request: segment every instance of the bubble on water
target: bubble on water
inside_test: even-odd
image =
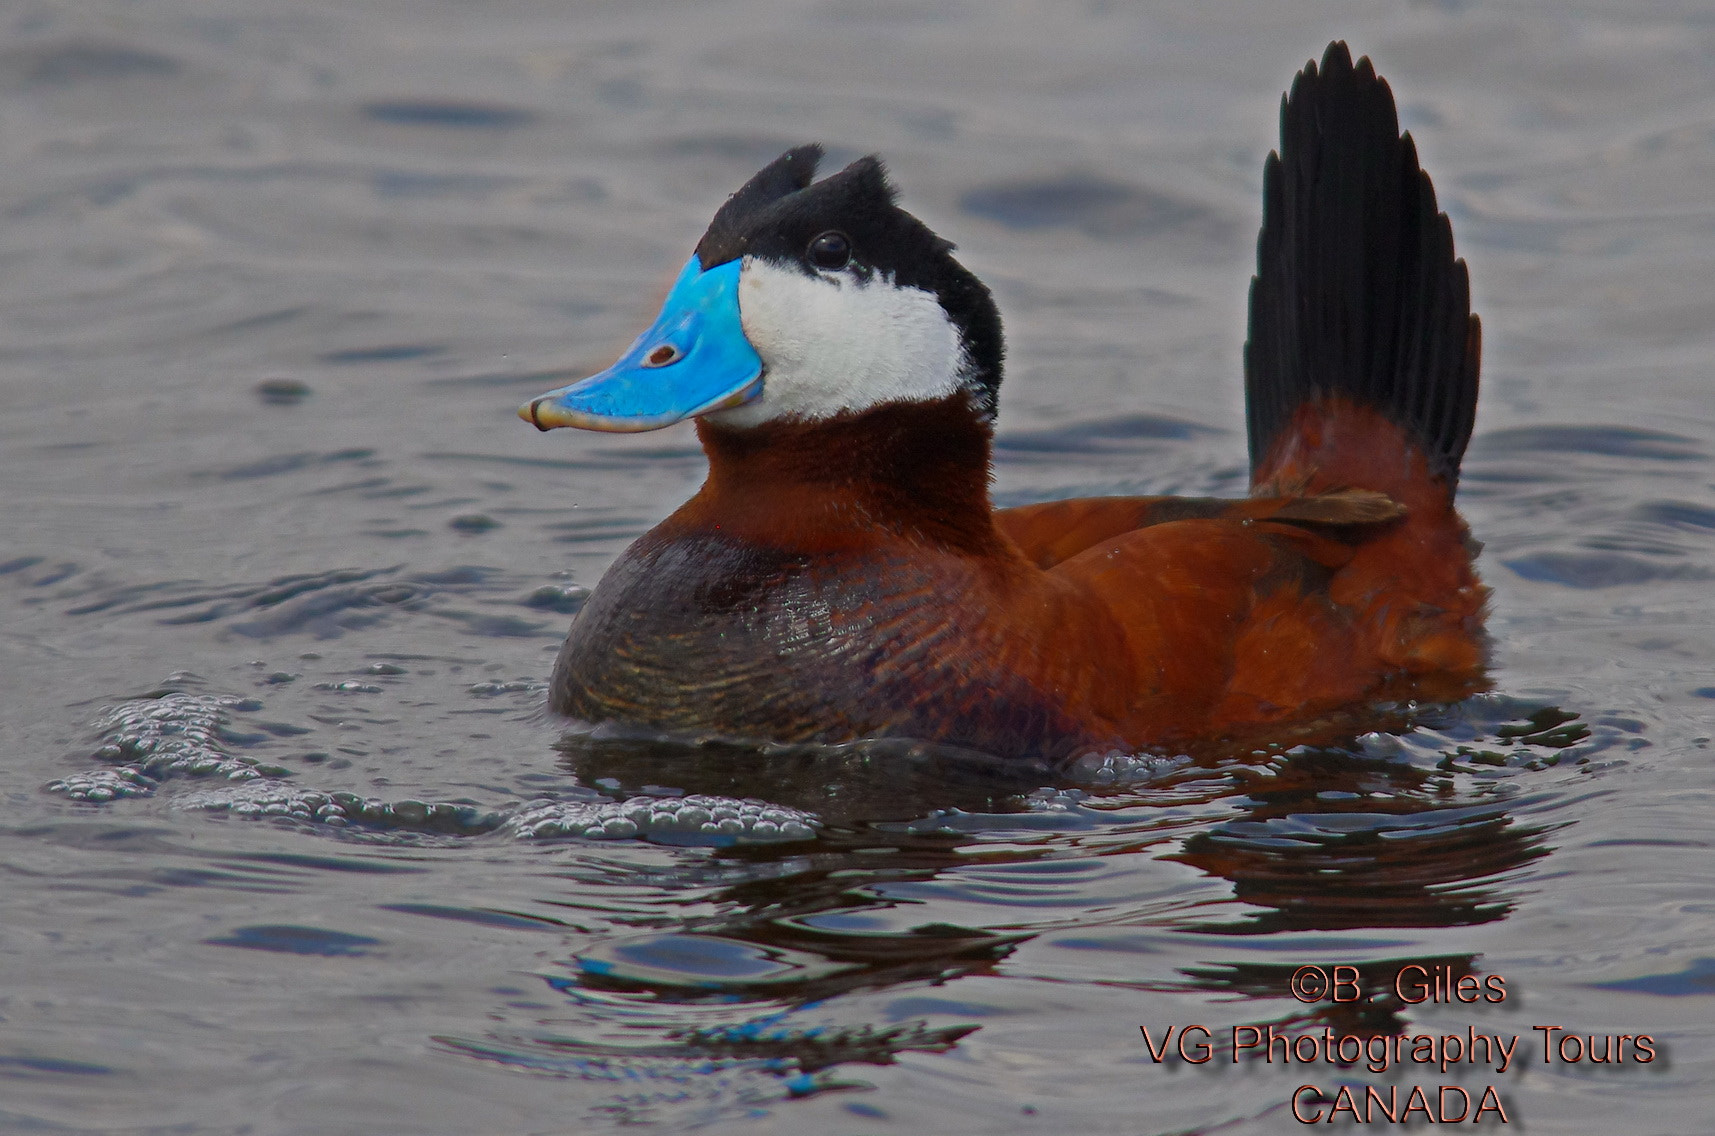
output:
[[[249,819],[286,819],[341,829],[356,824],[389,829],[467,835],[490,831],[502,824],[502,814],[465,803],[428,803],[412,800],[390,803],[348,792],[328,792],[302,788],[278,780],[261,780],[234,787],[202,788],[176,795],[170,802],[176,808],[222,813]]]
[[[74,774],[51,782],[44,787],[46,791],[63,795],[72,800],[98,804],[122,798],[140,798],[152,795],[156,787],[156,782],[131,768],[97,770]]]
[[[279,781],[263,780],[228,789],[198,789],[178,795],[171,801],[175,807],[192,810],[227,812],[237,816],[259,819],[266,817],[285,817],[309,822],[318,819],[317,812],[331,801],[328,795],[299,789]]]
[[[1028,795],[1023,802],[1026,808],[1033,812],[1069,811],[1079,808],[1089,795],[1086,791],[1079,789],[1057,789],[1045,786]]]
[[[138,773],[158,782],[172,776],[215,777],[236,780],[287,775],[286,769],[249,758],[232,756],[226,749],[222,735],[233,709],[259,709],[260,703],[232,696],[171,693],[155,698],[131,700],[107,709],[97,726],[102,732],[94,758]]]
[[[162,782],[174,777],[197,777],[198,785],[165,798],[169,807],[253,819],[309,824],[365,839],[416,839],[423,835],[473,836],[500,830],[518,839],[580,838],[602,840],[641,838],[659,843],[705,846],[789,842],[813,839],[822,822],[813,814],[759,800],[687,795],[664,788],[616,802],[587,787],[494,809],[468,801],[435,802],[413,799],[389,801],[352,792],[319,790],[290,784],[288,769],[232,754],[225,746],[244,743],[248,736],[232,728],[231,714],[262,709],[260,701],[232,696],[173,692],[131,700],[105,710],[98,723],[100,738],[93,757],[108,767],[63,777],[44,789],[90,805],[159,795]],[[541,688],[535,679],[473,686],[475,694]],[[341,683],[346,691],[360,684]]]
[[[468,693],[477,696],[489,696],[512,693],[523,693],[538,695],[545,693],[549,684],[539,680],[525,678],[511,681],[490,681],[473,684],[467,688]]]
[[[1067,769],[1069,779],[1082,784],[1109,786],[1114,785],[1132,785],[1159,780],[1193,763],[1191,757],[1183,755],[1167,756],[1111,752],[1099,754],[1087,754],[1075,760]]]
[[[522,839],[548,839],[562,837],[613,839],[639,836],[657,842],[719,846],[812,840],[822,821],[811,813],[763,802],[713,796],[693,795],[668,798],[640,796],[621,801],[567,801],[537,800],[528,803],[505,824],[504,830]]]

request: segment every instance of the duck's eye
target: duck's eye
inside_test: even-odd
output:
[[[815,237],[809,244],[806,251],[806,258],[811,265],[819,269],[828,270],[836,270],[845,267],[851,260],[851,242],[846,235],[838,231],[827,231]]]

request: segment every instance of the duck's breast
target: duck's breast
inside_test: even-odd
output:
[[[1042,646],[1019,634],[1015,597],[981,562],[909,547],[799,552],[754,545],[713,532],[644,536],[613,565],[577,618],[556,663],[550,702],[557,712],[586,721],[616,720],[661,729],[800,742],[831,742],[882,736],[923,738],[1006,756],[1025,755],[1051,760],[1107,740],[1105,729],[1067,711],[1065,682],[1036,673]]]

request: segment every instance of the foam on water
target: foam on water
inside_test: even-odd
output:
[[[602,840],[636,838],[666,843],[718,847],[812,840],[822,821],[811,813],[758,801],[699,795],[665,797],[638,795],[614,802],[586,789],[577,800],[536,799],[491,810],[469,802],[387,801],[346,791],[325,792],[291,784],[285,768],[228,753],[224,740],[234,710],[261,710],[260,700],[177,692],[121,703],[102,714],[100,743],[93,756],[115,767],[72,774],[49,782],[43,789],[89,805],[151,796],[171,778],[219,779],[240,784],[215,788],[199,787],[172,795],[171,807],[259,820],[275,819],[342,829],[357,825],[366,833],[475,835],[496,832],[525,840],[577,837]],[[472,693],[483,694],[520,690],[539,694],[541,683],[481,684]],[[325,690],[378,693],[380,688],[350,682],[318,685]]]

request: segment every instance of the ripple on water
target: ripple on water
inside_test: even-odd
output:
[[[260,700],[174,691],[118,704],[103,715],[94,758],[110,766],[55,779],[44,790],[87,805],[153,796],[170,779],[187,778],[200,784],[171,796],[170,807],[257,820],[278,820],[378,837],[507,835],[521,840],[640,838],[665,844],[717,847],[813,840],[822,821],[813,814],[788,807],[708,795],[632,796],[618,802],[589,789],[573,789],[570,799],[541,798],[489,809],[471,802],[388,801],[347,791],[323,791],[291,784],[288,769],[229,752],[228,743],[244,735],[233,726],[232,714],[262,710]],[[285,723],[261,723],[263,735],[303,732]],[[369,684],[316,684],[331,690],[348,685],[379,693]],[[199,783],[211,780],[229,783],[215,788]],[[506,684],[533,691],[539,684]]]
[[[1067,173],[1056,177],[998,183],[969,190],[960,202],[968,213],[1017,229],[1073,228],[1093,237],[1134,237],[1183,232],[1211,223],[1205,207],[1153,189],[1087,173]]]
[[[326,957],[359,957],[373,953],[370,948],[382,946],[382,939],[312,927],[289,925],[255,925],[236,928],[224,937],[205,939],[206,944],[253,950]]]
[[[1715,570],[1699,564],[1688,564],[1619,553],[1578,553],[1545,551],[1506,559],[1501,562],[1515,574],[1527,580],[1582,589],[1593,589],[1640,585],[1659,582],[1706,581],[1715,578]]]
[[[784,878],[761,873],[723,887],[707,916],[644,932],[618,928],[581,948],[544,980],[567,1001],[552,1023],[501,1025],[481,1037],[441,1036],[441,1045],[477,1060],[615,1086],[596,1112],[626,1122],[714,1120],[769,1101],[862,1085],[850,1077],[861,1064],[891,1064],[902,1052],[950,1049],[995,1011],[981,1000],[891,999],[883,1020],[853,1021],[853,1013],[882,1013],[859,994],[943,986],[960,977],[1031,974],[1030,963],[1001,964],[1043,930],[1077,926],[1081,934],[1061,945],[1101,957],[1161,953],[1117,943],[1117,931],[1136,935],[1139,877],[1129,855],[1167,840],[1168,856],[1232,883],[1227,903],[1191,905],[1177,930],[1221,937],[1351,929],[1466,926],[1500,919],[1517,903],[1512,883],[1519,869],[1547,853],[1552,824],[1522,821],[1534,799],[1505,791],[1520,779],[1580,770],[1591,753],[1626,747],[1630,726],[1594,724],[1554,707],[1490,695],[1456,707],[1420,707],[1421,729],[1369,734],[1351,748],[1303,748],[1257,756],[1253,776],[1202,776],[1203,812],[1173,779],[1194,777],[1184,758],[1144,760],[1145,777],[1113,786],[1046,787],[1021,794],[1008,811],[932,810],[916,823],[883,821],[823,828],[813,852]],[[1246,961],[1183,969],[1174,988],[1277,997],[1293,967]],[[1435,965],[1460,975],[1480,971],[1475,956],[1391,957],[1377,961],[1374,1005],[1352,1022],[1326,1015],[1329,1026],[1402,1029],[1406,1007],[1383,997],[1387,968]],[[914,912],[1003,910],[1008,932],[912,921]],[[588,739],[567,750],[576,768],[624,780],[623,754],[593,760]],[[777,755],[776,787],[789,797],[796,775],[790,755]],[[659,747],[651,771],[671,781],[681,766]],[[854,765],[834,795],[860,794]],[[719,769],[719,749],[703,746],[701,767]],[[823,770],[808,779],[839,785]],[[1298,1015],[1280,1024],[1304,1029]]]
[[[942,1053],[979,1027],[974,1025],[932,1026],[920,1017],[886,1024],[843,1021],[819,1002],[798,992],[807,985],[828,994],[812,975],[828,979],[852,969],[809,954],[703,935],[667,934],[629,937],[603,945],[601,953],[569,960],[573,975],[547,977],[548,986],[569,1000],[551,1028],[497,1029],[480,1038],[441,1036],[435,1040],[453,1052],[511,1068],[615,1085],[618,1090],[594,1111],[628,1123],[717,1118],[774,1101],[869,1085],[834,1071],[840,1066],[893,1064],[904,1052]]]
[[[321,639],[334,639],[354,631],[374,628],[406,616],[429,615],[457,622],[474,635],[499,638],[562,637],[563,626],[509,614],[515,609],[544,610],[528,596],[520,600],[515,584],[500,570],[474,565],[460,565],[440,570],[405,572],[397,565],[384,568],[345,568],[283,576],[259,582],[219,585],[185,580],[113,586],[93,579],[69,590],[74,602],[65,614],[77,616],[159,613],[157,620],[166,626],[217,622],[238,634],[258,641],[305,634]],[[473,610],[456,604],[467,600],[495,610]]]
[[[1127,953],[1108,931],[1171,899],[1140,897],[1131,854],[1147,848],[1232,883],[1232,903],[1200,910],[1181,929],[1212,936],[1253,936],[1279,931],[1472,925],[1500,918],[1517,902],[1508,884],[1516,870],[1547,852],[1548,825],[1520,821],[1522,795],[1501,793],[1521,778],[1554,774],[1636,741],[1639,723],[1589,721],[1549,706],[1495,696],[1417,710],[1418,728],[1368,734],[1346,749],[1301,747],[1211,769],[1184,756],[1108,755],[1069,785],[1010,786],[981,768],[948,778],[960,756],[914,746],[828,747],[829,753],[725,754],[721,744],[694,742],[676,751],[659,739],[569,739],[564,754],[576,780],[548,794],[506,802],[399,800],[303,785],[290,770],[233,753],[244,744],[301,737],[301,727],[267,717],[262,700],[166,689],[116,705],[99,719],[99,773],[145,788],[166,807],[369,844],[461,845],[507,838],[541,846],[692,845],[724,858],[699,875],[717,888],[701,917],[642,929],[604,910],[603,888],[636,888],[635,876],[581,885],[574,903],[590,931],[531,913],[415,901],[386,905],[389,911],[500,929],[576,936],[577,947],[541,977],[560,1007],[498,1006],[492,1030],[435,1037],[444,1051],[487,1064],[608,1086],[593,1112],[633,1123],[727,1118],[764,1103],[863,1086],[852,1071],[953,1048],[979,1027],[949,1006],[930,1015],[862,997],[997,973],[1019,945],[1046,929],[1078,925],[1089,959]],[[240,925],[206,941],[212,946],[341,960],[386,952],[386,938],[287,922]],[[1196,989],[1267,987],[1281,977],[1238,962],[1180,976]],[[1009,932],[912,920],[916,911],[1005,911]],[[903,784],[926,771],[946,795],[909,798],[916,821],[888,821]],[[541,684],[524,679],[472,686],[475,698],[536,698]],[[369,685],[396,681],[404,667],[374,664]],[[835,808],[837,824],[800,806],[814,797]],[[881,780],[894,800],[878,815],[868,804],[888,799],[864,780]],[[115,790],[107,808],[148,807]],[[927,806],[968,792],[968,808]]]
[[[171,56],[129,45],[75,39],[46,42],[10,48],[0,53],[0,86],[66,87],[107,82],[172,78],[185,68],[181,61]]]
[[[433,127],[460,130],[507,130],[531,124],[537,119],[536,112],[520,107],[470,101],[438,99],[393,99],[367,102],[360,107],[362,114],[374,121],[397,125]]]

